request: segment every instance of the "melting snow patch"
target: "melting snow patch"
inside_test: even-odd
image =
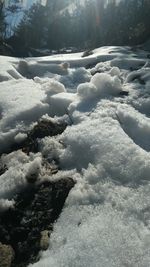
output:
[[[56,160],[62,170],[50,177],[55,180],[67,175],[72,177],[76,182],[75,187],[71,190],[61,215],[55,225],[48,250],[41,254],[41,259],[31,266],[41,267],[45,266],[67,267],[71,266],[78,267],[88,266],[93,267],[145,267],[149,266],[150,258],[149,248],[150,244],[150,198],[149,194],[150,188],[150,144],[149,140],[150,130],[149,107],[150,101],[149,66],[146,52],[137,51],[135,55],[129,47],[103,47],[93,51],[92,55],[87,58],[81,58],[82,53],[66,55],[59,55],[42,58],[21,60],[2,57],[4,69],[0,73],[1,80],[0,87],[0,148],[2,153],[14,140],[18,143],[24,139],[28,131],[36,121],[42,117],[59,116],[63,121],[65,113],[69,116],[70,124],[61,135],[52,138],[48,136],[38,141],[40,153],[31,154],[27,155],[19,150],[7,155],[3,155],[1,160],[6,167],[5,172],[1,171],[0,180],[0,208],[5,209],[13,206],[13,202],[9,202],[8,198],[13,196],[14,192],[25,186],[29,176],[34,176],[39,180],[42,170],[42,156],[48,161]],[[120,94],[124,89],[130,92],[128,97]],[[35,79],[26,79],[21,76]]]

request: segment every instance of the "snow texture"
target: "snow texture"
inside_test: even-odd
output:
[[[47,267],[51,266],[60,267],[148,267],[150,262],[150,161],[150,143],[149,139],[150,133],[150,66],[147,56],[147,51],[138,49],[134,51],[129,47],[104,47],[94,50],[91,56],[82,58],[82,53],[35,58],[22,60],[5,57],[0,58],[2,67],[0,71],[1,82],[0,87],[0,152],[4,154],[14,141],[18,143],[25,139],[28,130],[32,128],[36,121],[43,117],[54,117],[63,120],[68,119],[69,125],[61,135],[53,138],[47,137],[39,141],[40,153],[27,155],[20,151],[2,155],[1,164],[6,165],[8,170],[0,176],[0,209],[6,209],[13,205],[13,195],[15,191],[26,185],[29,175],[36,175],[37,179],[42,179],[42,155],[49,160],[59,159],[61,171],[53,175],[50,179],[58,179],[64,176],[73,177],[76,182],[75,187],[71,190],[62,213],[55,225],[50,241],[49,248],[46,252],[41,252],[41,257],[38,262],[28,266],[41,267]],[[124,95],[124,91],[130,93]]]

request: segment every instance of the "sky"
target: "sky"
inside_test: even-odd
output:
[[[34,3],[39,1],[40,3],[41,1],[41,4],[45,5],[47,1],[48,0],[20,0],[20,3],[22,3],[23,7],[28,8],[29,7]],[[5,0],[5,4],[6,8],[8,5],[13,3],[13,0]]]

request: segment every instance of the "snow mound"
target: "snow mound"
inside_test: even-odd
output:
[[[101,73],[97,73],[92,77],[91,82],[92,83],[96,86],[98,95],[117,95],[120,91],[121,93],[122,89],[121,80],[116,76],[112,77],[108,74]]]
[[[83,99],[97,98],[101,97],[112,96],[117,96],[122,91],[122,87],[121,80],[116,76],[113,77],[106,73],[96,73],[91,79],[90,83],[84,83],[79,85],[77,89],[77,93],[80,98]]]
[[[45,63],[33,62],[35,61],[28,62],[24,60],[20,60],[17,68],[18,72],[22,75],[26,77],[30,77],[31,78],[37,76],[41,77],[45,75],[45,74],[50,72],[51,73],[62,75],[66,75],[68,73],[69,63],[65,62],[61,64],[49,63]]]
[[[63,84],[57,81],[51,80],[50,81],[43,84],[42,89],[46,92],[47,96],[47,97],[52,95],[64,92],[66,92],[66,90]]]
[[[94,97],[98,96],[98,94],[97,89],[95,85],[91,83],[82,83],[84,84],[80,84],[77,89],[77,93],[80,98],[83,99],[90,99]]]

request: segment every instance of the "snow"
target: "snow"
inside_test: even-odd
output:
[[[108,74],[101,73],[97,73],[92,77],[91,82],[92,83],[97,87],[98,94],[106,95],[117,95],[122,89],[121,80],[116,76],[112,77]]]
[[[17,80],[16,79],[22,78],[21,74],[20,73],[16,71],[15,66],[14,68],[15,63],[18,63],[18,60],[14,58],[2,56],[0,56],[1,67],[0,74],[0,82],[9,80],[13,79]]]
[[[10,208],[13,208],[15,203],[13,200],[11,201],[4,199],[0,199],[0,211],[2,212]]]
[[[23,133],[18,133],[15,137],[14,139],[16,143],[20,143],[26,139],[27,138],[27,134]]]
[[[48,72],[56,74],[65,75],[68,73],[68,69],[69,63],[66,67],[65,61],[63,64],[58,64],[50,63],[52,64],[46,63],[40,63],[40,61],[37,65],[37,62],[28,62],[24,60],[20,60],[18,67],[18,72],[19,72],[23,75],[28,77],[32,77],[39,76],[39,77],[43,76]]]
[[[48,111],[48,104],[43,102],[46,97],[45,92],[41,90],[40,86],[31,80],[21,78],[21,79],[6,81],[0,83],[0,118],[1,116],[0,125],[0,153],[4,152],[12,143],[15,136],[20,132],[24,132],[25,128],[40,118],[44,114]]]
[[[1,57],[2,66],[0,73],[2,80],[0,84],[0,153],[6,152],[13,142],[21,142],[38,119],[53,117],[59,120],[68,120],[69,124],[66,129],[60,136],[52,137],[47,137],[39,141],[40,152],[36,154],[31,153],[27,155],[20,151],[2,155],[1,160],[7,167],[7,171],[0,176],[0,209],[5,209],[13,205],[13,195],[15,191],[26,185],[29,175],[35,175],[38,180],[48,176],[42,165],[42,156],[50,161],[59,158],[60,170],[50,178],[57,179],[61,177],[72,177],[76,182],[75,187],[71,190],[62,213],[54,226],[54,230],[51,236],[48,250],[40,253],[41,258],[38,262],[30,265],[36,267],[50,266],[63,267],[82,267],[86,266],[93,267],[138,267],[148,267],[150,260],[150,216],[149,212],[150,194],[150,112],[149,108],[150,102],[150,67],[146,51],[138,49],[134,51],[129,47],[104,47],[93,50],[93,55],[82,58],[82,53],[25,59],[24,60]],[[129,95],[120,96],[122,91],[128,91]]]

